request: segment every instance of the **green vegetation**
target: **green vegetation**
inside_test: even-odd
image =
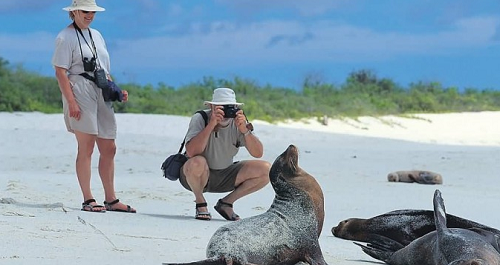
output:
[[[478,90],[469,88],[462,91],[454,87],[443,88],[438,82],[427,83],[419,82],[413,83],[406,87],[401,87],[389,79],[379,78],[368,69],[351,72],[344,84],[337,86],[306,78],[300,91],[281,87],[274,87],[270,85],[261,86],[252,81],[239,78],[233,80],[217,79],[208,76],[201,81],[178,87],[174,87],[161,83],[156,86],[119,83],[120,87],[128,91],[130,96],[129,101],[125,104],[118,103],[114,106],[117,113],[146,113],[180,115],[187,116],[204,107],[203,102],[210,99],[214,88],[219,87],[230,87],[236,91],[238,100],[245,103],[244,108],[248,118],[270,121],[316,117],[346,117],[392,115],[410,115],[414,113],[431,113],[485,111],[500,110],[500,91],[492,90]],[[46,113],[62,112],[61,94],[55,77],[46,77],[26,71],[21,67],[11,67],[8,62],[0,57],[0,111],[38,111]]]

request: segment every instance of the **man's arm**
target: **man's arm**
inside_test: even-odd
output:
[[[188,157],[193,157],[198,155],[202,153],[205,149],[208,142],[209,137],[213,130],[213,128],[207,125],[199,134],[194,137],[188,142],[186,144],[186,152]]]
[[[202,153],[205,149],[211,134],[214,129],[223,118],[223,112],[221,108],[213,107],[212,106],[211,117],[208,123],[202,131],[187,142],[185,147],[186,151],[188,157],[193,157]]]
[[[248,133],[244,133],[245,141],[246,142],[245,146],[248,151],[253,157],[257,158],[261,158],[263,155],[263,146],[260,140],[254,135],[252,133],[249,129],[247,132]]]
[[[252,134],[251,130],[247,128],[247,119],[242,110],[239,110],[236,115],[235,119],[236,125],[239,131],[243,134],[244,134],[245,140],[245,147],[250,154],[251,155],[256,158],[261,158],[263,155],[263,146],[261,142],[256,136]]]

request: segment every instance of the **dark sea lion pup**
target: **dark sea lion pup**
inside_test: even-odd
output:
[[[302,262],[321,265],[326,264],[321,251],[318,239],[322,230],[324,219],[324,199],[322,189],[314,178],[298,166],[298,149],[291,144],[285,152],[276,158],[270,170],[270,182],[276,193],[274,200],[267,212],[224,225],[217,230],[208,243],[206,255],[206,260],[183,264],[210,264],[239,265],[256,264],[263,265],[270,264],[290,265]],[[163,263],[165,264],[176,265],[173,263]]]
[[[436,229],[434,218],[434,212],[430,210],[405,209],[403,210],[397,210],[366,219],[358,218],[350,218],[342,221],[336,226],[331,229],[332,234],[336,237],[354,241],[369,242],[371,238],[385,237],[397,242],[404,246],[408,245],[410,242]],[[490,234],[493,236],[500,237],[500,231],[494,228],[463,218],[453,215],[447,213],[447,225],[451,228],[462,228],[471,230],[481,234]]]
[[[357,243],[365,253],[376,259],[381,260],[390,265],[478,265],[500,265],[500,254],[496,248],[489,242],[487,238],[480,234],[467,229],[457,228],[448,228],[446,218],[445,206],[439,190],[436,190],[434,196],[434,214],[436,230],[425,235],[413,241],[408,245],[403,248],[398,249],[394,249],[392,243],[385,239],[372,241],[366,246]]]

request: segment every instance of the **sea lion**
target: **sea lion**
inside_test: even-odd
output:
[[[415,182],[421,184],[442,184],[443,180],[441,175],[437,173],[429,171],[415,170],[410,171],[398,171],[389,173],[387,177],[389,182],[402,182],[411,183]]]
[[[318,239],[322,230],[324,219],[324,198],[322,190],[316,179],[298,166],[298,150],[294,145],[290,145],[274,162],[269,172],[270,182],[276,194],[273,203],[265,213],[227,224],[219,228],[210,239],[206,252],[207,260],[183,264],[259,264],[263,265],[270,264],[294,264],[302,262],[321,265],[326,264],[319,243]],[[173,265],[175,263],[163,263]]]
[[[500,265],[500,253],[488,242],[484,236],[480,234],[467,229],[457,228],[448,228],[445,207],[440,191],[436,189],[433,200],[434,208],[434,214],[436,230],[429,233],[413,241],[408,245],[403,248],[398,249],[394,249],[390,242],[386,244],[390,239],[375,240],[366,246],[357,243],[365,253],[376,259],[383,261],[388,264],[393,265],[447,265],[451,264],[456,265],[460,264],[475,265]]]
[[[434,212],[429,210],[414,210],[406,209],[393,211],[367,219],[356,218],[352,218],[341,221],[339,224],[331,229],[332,234],[336,237],[354,241],[369,242],[371,238],[385,237],[397,242],[405,247],[412,241],[436,229],[434,219]],[[500,231],[494,228],[466,219],[450,214],[446,214],[447,224],[449,228],[480,229],[475,231],[479,232],[484,230],[500,236]]]

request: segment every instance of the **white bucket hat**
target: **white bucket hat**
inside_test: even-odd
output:
[[[95,0],[72,0],[72,4],[70,6],[63,8],[63,10],[68,11],[80,10],[87,11],[105,11],[105,8],[100,7],[96,4]]]
[[[235,93],[232,89],[228,88],[218,88],[214,90],[213,95],[212,101],[205,101],[204,104],[223,105],[243,105],[243,103],[240,103],[236,102],[236,97]]]

